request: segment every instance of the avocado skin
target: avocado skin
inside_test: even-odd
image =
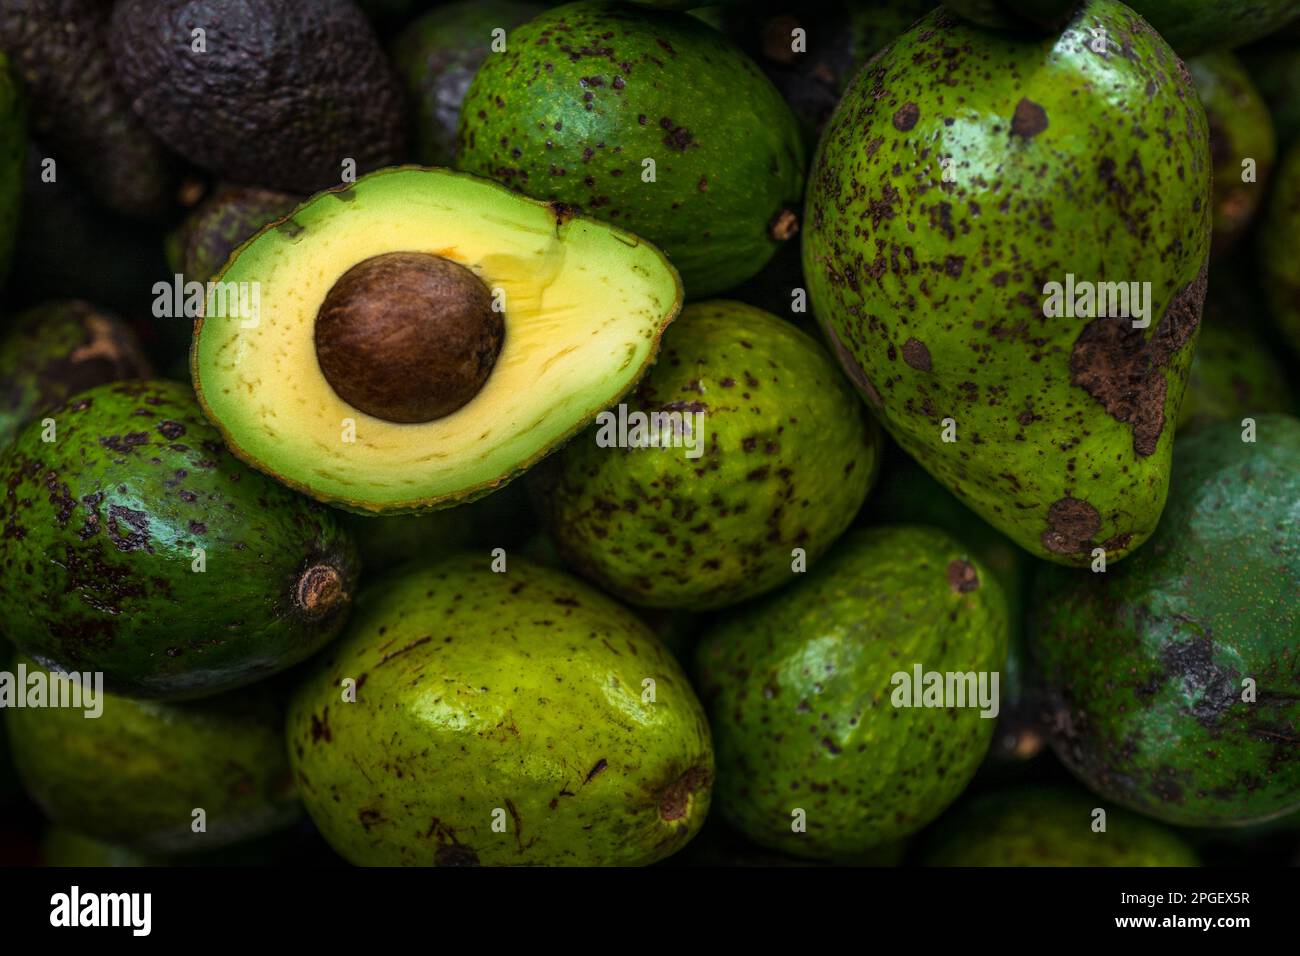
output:
[[[1204,295],[1210,221],[1210,167],[1206,121],[1190,81],[1173,52],[1144,22],[1114,0],[1091,0],[1060,39],[1031,40],[966,26],[940,8],[899,39],[858,75],[826,130],[810,178],[802,248],[810,301],[846,373],[902,447],[983,518],[1041,559],[1087,567],[1094,547],[1104,547],[1112,564],[1138,546],[1154,529],[1166,491],[1175,417],[1192,355]],[[1065,283],[1071,274],[1084,281],[1150,281],[1150,328],[1134,329],[1126,319],[1045,317],[1045,282]],[[1122,149],[1097,139],[1095,129],[1118,119],[1119,101],[1127,104],[1124,121],[1149,129],[1177,128],[1178,135],[1125,139]],[[1133,55],[1103,59],[1088,47],[1090,25],[1099,24]],[[943,183],[940,157],[951,151],[956,183]],[[1115,94],[1101,100],[1091,92],[1104,78]],[[944,441],[946,418],[955,423],[956,441]]]
[[[851,531],[804,580],[735,612],[705,635],[696,653],[697,683],[710,715],[718,766],[717,802],[724,819],[761,845],[808,858],[850,862],[874,846],[907,836],[931,821],[963,791],[989,748],[995,721],[979,717],[978,709],[894,708],[892,675],[921,664],[924,671],[1000,671],[1007,655],[1007,608],[995,576],[959,542],[935,528],[892,526]],[[807,833],[792,833],[792,812],[799,807],[807,812]],[[973,573],[978,586],[960,591],[958,572]]]
[[[342,627],[358,570],[354,545],[330,512],[246,468],[231,456],[200,412],[188,386],[166,380],[112,383],[83,392],[49,414],[57,424],[57,442],[42,443],[40,421],[30,423],[0,459],[0,526],[8,543],[0,561],[0,603],[10,640],[44,664],[104,672],[109,690],[147,698],[197,697],[250,683],[302,660],[335,636]],[[336,569],[342,596],[313,620],[298,599],[302,573],[317,564]],[[197,546],[205,549],[206,571],[192,571]]]
[[[552,9],[512,32],[506,53],[489,55],[477,72],[462,107],[458,137],[457,168],[497,180],[534,198],[561,202],[629,230],[662,248],[679,272],[689,297],[697,299],[735,286],[756,273],[780,247],[771,230],[783,213],[795,216],[804,181],[804,150],[797,123],[775,88],[752,61],[715,30],[687,15],[618,3],[579,2]],[[654,184],[641,181],[646,157],[656,160]],[[689,74],[689,84],[674,81]]]
[[[692,460],[683,448],[610,448],[597,445],[600,425],[571,443],[536,475],[536,497],[563,559],[588,578],[627,602],[648,607],[711,610],[750,598],[791,580],[792,549],[803,548],[811,566],[848,526],[871,487],[878,468],[880,433],[820,344],[794,326],[766,312],[738,302],[715,300],[689,305],[666,332],[659,360],[628,401],[628,412],[704,412],[704,453]]]
[[[73,707],[7,708],[4,715],[19,772],[28,793],[55,824],[73,827],[86,836],[138,853],[169,855],[227,846],[290,825],[302,814],[282,742],[283,710],[272,687],[264,686],[187,704],[133,700],[105,693],[102,714],[92,720]],[[206,833],[192,832],[193,809],[206,810]],[[33,661],[19,658],[29,671],[40,669]]]
[[[1293,0],[1133,0],[1129,5],[1156,29],[1181,56],[1186,57],[1209,51],[1231,49],[1267,36],[1297,18],[1297,7]]]
[[[1265,194],[1276,156],[1276,143],[1269,109],[1239,59],[1230,52],[1223,51],[1190,58],[1186,63],[1206,113],[1210,134],[1210,147],[1213,166],[1213,216],[1211,253],[1216,259],[1222,257],[1248,229]],[[1256,182],[1242,182],[1242,163],[1247,157],[1256,161]]]
[[[4,282],[8,274],[20,223],[26,143],[26,113],[25,102],[14,79],[8,57],[0,51],[0,285]]]
[[[1038,785],[983,793],[965,801],[943,818],[929,836],[921,858],[922,865],[941,867],[1097,867],[1200,866],[1196,853],[1179,835],[1141,816],[1117,808],[1099,807],[1106,811],[1106,831],[1093,831],[1093,813],[1102,801],[1090,794],[1064,787]]]
[[[27,422],[66,401],[71,396],[100,384],[126,379],[150,377],[152,368],[133,330],[120,319],[81,300],[57,300],[29,309],[13,319],[0,342],[0,379],[6,386],[0,393],[0,450],[8,446]]]
[[[1277,329],[1296,353],[1300,356],[1300,272],[1294,252],[1300,240],[1300,143],[1290,148],[1280,165],[1267,211],[1256,238],[1260,275]]]
[[[117,74],[139,116],[153,133],[192,163],[225,180],[306,194],[341,182],[345,158],[355,160],[357,175],[402,160],[406,146],[406,118],[400,85],[365,15],[349,0],[248,0],[232,5],[195,4],[190,0],[121,0],[113,5],[108,32]],[[193,54],[191,30],[206,30],[206,54]]]
[[[54,826],[49,829],[41,841],[41,857],[44,865],[50,867],[136,867],[166,865],[139,853],[85,836],[68,827]]]
[[[1300,419],[1263,413],[1257,417],[1257,443],[1243,443],[1237,421],[1211,425],[1179,438],[1171,495],[1157,533],[1133,559],[1102,574],[1078,574],[1045,567],[1031,633],[1031,647],[1042,681],[1055,752],[1084,783],[1102,796],[1167,822],[1190,826],[1242,825],[1300,809],[1300,756],[1292,744],[1300,730],[1300,663],[1293,649],[1300,624]],[[1245,678],[1255,681],[1257,702],[1242,701]]]
[[[684,673],[665,647],[628,610],[565,574],[511,556],[506,573],[492,573],[487,556],[466,553],[388,577],[364,592],[346,636],[323,656],[292,699],[288,728],[291,758],[307,809],[330,844],[352,863],[368,865],[640,865],[663,859],[690,840],[707,815],[714,770],[707,722]],[[342,702],[343,678],[355,680],[356,701]],[[655,703],[643,701],[645,678],[655,680]],[[493,832],[494,812],[506,821],[506,832]]]
[[[1202,325],[1186,391],[1179,415],[1178,432],[1179,437],[1208,424],[1226,420],[1239,423],[1243,417],[1264,412],[1293,412],[1297,410],[1296,399],[1283,368],[1278,362],[1263,339],[1243,320],[1232,322],[1229,315],[1211,317],[1211,308],[1207,305],[1206,320]]]
[[[96,0],[7,0],[0,9],[0,49],[7,51],[31,101],[32,136],[53,151],[60,173],[65,166],[89,189],[99,203],[119,214],[141,218],[158,218],[172,209],[177,182],[176,168],[167,150],[134,115],[113,71],[113,53],[106,41],[110,5]]]
[[[452,166],[455,156],[457,128],[461,105],[476,71],[485,58],[491,55],[492,31],[499,28],[509,31],[547,9],[544,5],[506,0],[460,0],[436,8],[408,25],[392,44],[392,56],[412,101],[415,136],[415,158],[424,165]]]
[[[165,243],[168,264],[174,274],[182,274],[187,280],[206,282],[218,273],[235,250],[268,224],[289,215],[303,200],[292,194],[253,187],[225,186],[217,190],[190,213],[185,220],[169,233]]]

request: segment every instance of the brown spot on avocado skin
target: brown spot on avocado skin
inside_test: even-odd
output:
[[[1067,497],[1054,502],[1048,510],[1048,529],[1041,537],[1042,544],[1047,550],[1060,554],[1073,554],[1083,551],[1100,528],[1101,518],[1095,507],[1083,500]]]
[[[897,110],[893,116],[892,121],[894,128],[902,132],[907,132],[914,128],[919,118],[919,109],[916,103],[909,101]]]
[[[691,794],[709,785],[710,776],[707,770],[697,767],[692,767],[680,776],[661,792],[659,799],[659,815],[664,822],[673,822],[684,818],[689,808]]]
[[[981,586],[977,570],[970,562],[963,559],[957,559],[950,562],[947,567],[947,578],[950,588],[956,593],[968,593],[976,590]]]
[[[911,368],[927,373],[932,371],[932,362],[929,350],[922,342],[915,338],[909,338],[904,344],[901,351],[904,360]]]
[[[447,844],[439,847],[435,853],[434,858],[435,865],[440,867],[449,866],[480,866],[479,860],[475,851],[470,847],[457,844]]]
[[[1031,139],[1048,127],[1048,118],[1045,109],[1040,105],[1026,98],[1022,98],[1016,105],[1011,124],[1011,134],[1026,139]]]

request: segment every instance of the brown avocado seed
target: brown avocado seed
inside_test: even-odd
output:
[[[484,283],[464,266],[432,254],[400,252],[378,255],[355,264],[334,283],[318,312],[315,325],[315,348],[322,374],[337,394],[350,405],[371,416],[398,423],[422,423],[449,415],[469,402],[481,390],[500,353],[504,337],[504,316],[492,308],[492,297]]]

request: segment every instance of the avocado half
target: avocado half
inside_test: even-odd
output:
[[[684,291],[676,271],[658,249],[625,230],[573,215],[565,205],[529,200],[486,180],[442,169],[397,167],[370,174],[350,186],[320,193],[240,246],[208,287],[204,316],[197,321],[191,355],[192,378],[202,407],[237,456],[300,492],[345,509],[369,513],[401,513],[449,507],[490,493],[521,473],[628,391],[653,362],[664,330],[680,310]]]

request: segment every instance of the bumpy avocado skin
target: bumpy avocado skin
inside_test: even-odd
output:
[[[1258,234],[1257,251],[1261,277],[1271,309],[1271,313],[1279,331],[1296,353],[1300,355],[1300,271],[1294,251],[1300,242],[1300,143],[1288,151],[1280,165],[1266,215]]]
[[[1043,679],[1056,753],[1095,793],[1162,820],[1188,826],[1237,825],[1260,821],[1300,808],[1300,756],[1293,744],[1300,730],[1300,660],[1294,649],[1300,626],[1300,420],[1267,413],[1256,418],[1256,442],[1243,442],[1241,425],[1229,421],[1180,436],[1171,495],[1157,534],[1132,560],[1098,575],[1052,569],[1036,590],[1042,600],[1033,621],[1031,648]]]
[[[329,510],[300,497],[237,463],[201,414],[188,386],[164,380],[113,383],[85,391],[50,413],[58,440],[46,444],[41,421],[30,422],[0,459],[0,526],[7,545],[0,557],[0,600],[8,638],[43,664],[103,672],[110,690],[142,697],[175,698],[199,696],[250,683],[306,658],[341,630],[358,570],[355,547]],[[203,549],[204,571],[194,571],[198,547]]]
[[[12,73],[8,57],[0,51],[0,283],[4,282],[8,272],[19,227],[26,145],[26,124],[25,105]]]
[[[537,500],[564,559],[608,591],[632,603],[652,607],[709,610],[737,603],[792,580],[793,549],[803,548],[809,565],[818,559],[850,523],[869,490],[878,468],[880,434],[821,345],[786,321],[740,302],[714,300],[688,306],[666,333],[659,360],[627,403],[627,413],[682,412],[693,429],[693,412],[703,412],[704,441],[700,457],[690,458],[684,448],[623,448],[599,446],[600,424],[568,445],[536,478]]]
[[[697,681],[711,718],[718,768],[717,802],[724,819],[761,845],[810,858],[847,861],[880,844],[906,836],[932,820],[963,791],[987,751],[996,722],[979,716],[979,708],[895,707],[893,675],[921,663],[923,671],[1000,672],[1007,655],[1007,608],[996,578],[956,540],[934,528],[891,526],[850,532],[806,579],[739,611],[705,635],[696,654]],[[794,810],[806,810],[806,833],[793,832]]]
[[[392,44],[392,55],[414,107],[415,155],[419,162],[428,165],[451,166],[455,156],[457,129],[461,105],[476,71],[485,58],[490,56],[494,29],[511,30],[545,10],[542,4],[500,0],[459,0],[439,7],[422,16],[407,26]]]
[[[7,446],[28,421],[66,401],[69,397],[94,386],[118,380],[150,377],[152,368],[133,330],[117,317],[80,300],[57,300],[29,309],[12,320],[0,343],[0,380],[6,384],[0,392],[0,450]]]
[[[1276,144],[1271,117],[1267,106],[1237,57],[1225,51],[1204,55],[1188,60],[1186,65],[1191,74],[1207,117],[1213,166],[1213,199],[1212,254],[1217,258],[1223,255],[1249,227],[1264,196],[1276,157]],[[1254,180],[1243,181],[1243,160],[1254,160]]]
[[[948,867],[1102,867],[1199,866],[1199,861],[1193,849],[1177,834],[1138,815],[1105,805],[1095,796],[1067,788],[1041,785],[985,793],[968,800],[940,822],[921,857],[922,865]],[[1105,809],[1105,831],[1094,831],[1094,810]]]
[[[579,2],[555,8],[511,32],[505,53],[489,55],[474,78],[461,111],[457,163],[463,170],[496,179],[534,198],[563,202],[650,240],[667,254],[680,273],[689,298],[698,298],[730,288],[755,274],[797,227],[797,204],[803,191],[805,154],[797,123],[775,88],[756,65],[717,31],[687,15],[610,2]],[[651,174],[644,160],[653,159],[653,182],[642,179]]]
[[[165,214],[173,205],[177,177],[169,153],[131,111],[129,100],[116,81],[110,44],[106,43],[110,5],[93,0],[7,0],[0,9],[0,49],[7,52],[31,102],[32,135],[51,150],[59,171],[70,170],[105,207],[123,215],[151,218]]]
[[[83,710],[69,707],[5,708],[5,718],[18,771],[29,794],[55,824],[72,827],[87,836],[139,853],[170,855],[222,847],[287,826],[302,815],[283,741],[283,707],[265,684],[256,689],[185,704],[133,700],[104,693],[100,717],[88,718]],[[206,815],[206,832],[193,832],[194,810],[202,808]],[[40,668],[32,659],[19,658],[29,673]]]
[[[1123,4],[1091,0],[1059,38],[1038,40],[966,26],[941,8],[892,45],[859,74],[825,132],[810,178],[803,247],[809,298],[847,374],[905,450],[984,518],[1033,554],[1056,562],[1087,566],[1097,546],[1114,562],[1142,543],[1155,527],[1166,492],[1174,422],[1191,358],[1204,295],[1211,208],[1207,123],[1190,80],[1169,47]],[[1150,282],[1148,328],[1134,328],[1129,318],[1047,317],[1046,282],[1066,283],[1068,275],[1087,282]],[[1092,26],[1101,27],[1125,56],[1102,56],[1089,47]],[[1098,129],[1138,129],[1144,135],[1107,140]]]
[[[1297,17],[1297,10],[1294,0],[1133,0],[1129,5],[1154,27],[1180,55],[1186,57],[1208,51],[1230,49],[1269,35]]]
[[[1210,320],[1207,305],[1207,319],[1202,326],[1178,423],[1179,436],[1211,423],[1226,420],[1239,423],[1243,417],[1264,412],[1292,412],[1297,410],[1296,398],[1289,384],[1286,373],[1259,335],[1247,324]]]
[[[645,625],[605,596],[560,572],[512,556],[506,573],[494,573],[483,556],[463,554],[386,579],[363,594],[346,637],[327,652],[293,698],[289,722],[290,757],[309,812],[330,844],[352,863],[367,865],[635,865],[663,859],[690,841],[707,814],[714,772],[707,722],[683,671]],[[343,679],[355,680],[355,702],[344,702]]]
[[[244,0],[237,4],[196,4],[188,0],[121,0],[113,5],[107,30],[96,41],[112,51],[116,75],[138,115],[153,133],[184,158],[222,179],[306,194],[340,183],[351,159],[355,175],[402,160],[406,149],[407,119],[400,83],[364,14],[349,0]],[[194,31],[202,29],[205,50],[196,52]]]
[[[167,236],[166,245],[168,264],[174,273],[183,275],[187,280],[205,282],[217,274],[234,251],[266,225],[289,214],[301,202],[301,198],[292,194],[252,187],[227,186],[220,189],[206,199]]]

